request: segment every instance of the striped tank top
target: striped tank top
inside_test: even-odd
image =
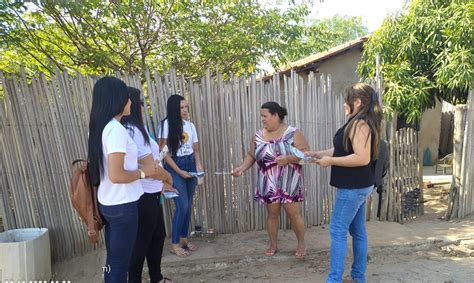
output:
[[[258,167],[258,181],[255,194],[255,200],[262,203],[285,203],[300,202],[304,200],[304,195],[302,171],[301,165],[292,163],[284,166],[279,166],[275,161],[276,157],[283,155],[292,155],[291,147],[293,146],[296,128],[289,126],[281,138],[269,142],[264,139],[262,130],[257,131],[256,136],[256,147],[255,156]]]

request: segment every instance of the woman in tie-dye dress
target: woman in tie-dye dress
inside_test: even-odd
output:
[[[278,251],[277,242],[278,225],[280,212],[282,205],[289,217],[298,242],[295,254],[296,258],[304,258],[306,254],[304,239],[304,222],[300,212],[304,194],[302,171],[299,158],[292,153],[292,146],[303,152],[309,149],[308,145],[303,135],[299,130],[284,123],[284,118],[287,114],[287,110],[275,102],[267,102],[262,105],[260,110],[263,129],[257,131],[252,141],[250,148],[241,165],[232,172],[233,176],[239,177],[256,162],[258,167],[258,182],[255,195],[255,201],[266,204],[267,212],[267,229],[270,240],[269,246],[264,253],[268,256],[272,256]]]

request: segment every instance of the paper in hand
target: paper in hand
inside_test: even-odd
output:
[[[162,162],[164,158],[165,158],[169,151],[167,145],[165,145],[163,149],[160,152],[157,159],[160,162]]]
[[[163,192],[164,197],[168,199],[180,196],[175,192]]]
[[[291,150],[293,154],[299,158],[300,158],[305,161],[313,161],[317,158],[315,158],[309,156],[305,156],[303,152],[297,148],[295,147],[291,147]]]
[[[202,177],[206,174],[203,172],[188,172],[191,176],[196,177]]]

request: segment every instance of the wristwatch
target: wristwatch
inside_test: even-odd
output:
[[[142,179],[146,178],[145,172],[143,170],[139,169],[138,168],[140,175],[140,179]]]

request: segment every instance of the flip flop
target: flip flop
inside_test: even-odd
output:
[[[182,248],[187,251],[194,251],[198,250],[198,247],[190,242],[187,242]]]
[[[189,254],[185,249],[181,248],[173,248],[169,251],[173,254],[174,254],[179,257],[185,257],[189,256]]]
[[[304,259],[306,255],[306,251],[305,249],[303,250],[299,250],[297,249],[295,253],[296,258],[300,259]]]
[[[276,249],[268,248],[267,250],[266,248],[265,255],[268,256],[273,256],[279,251]]]

